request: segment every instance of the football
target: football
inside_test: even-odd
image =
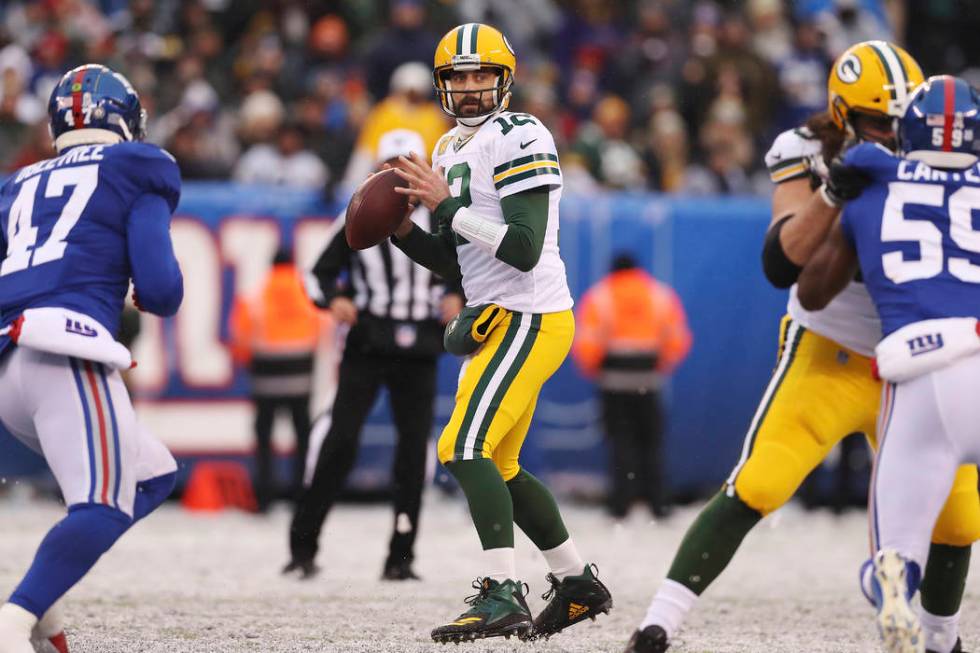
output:
[[[401,222],[408,209],[408,197],[395,192],[395,187],[408,187],[407,182],[397,175],[393,169],[387,169],[372,175],[361,184],[352,196],[346,212],[345,234],[349,246],[356,250],[366,249],[380,243],[392,234]]]

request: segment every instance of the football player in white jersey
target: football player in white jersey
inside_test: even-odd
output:
[[[574,333],[572,302],[558,248],[558,211],[562,180],[554,139],[534,116],[507,112],[516,64],[514,52],[499,30],[474,22],[456,27],[441,39],[435,55],[434,82],[444,109],[458,124],[437,143],[430,168],[421,156],[414,154],[398,172],[410,185],[404,192],[430,209],[440,225],[432,235],[406,219],[394,234],[394,243],[412,258],[447,278],[461,276],[468,305],[446,329],[447,350],[467,357],[460,376],[455,409],[437,444],[439,459],[455,477],[466,496],[484,552],[473,561],[481,573],[466,613],[431,632],[434,641],[457,642],[492,636],[547,636],[612,608],[612,596],[575,549],[551,492],[519,464],[519,455],[543,384],[558,368],[569,351]],[[549,566],[550,601],[533,623],[515,567],[513,524],[519,526],[542,553]]]
[[[835,188],[844,197],[827,199],[827,166],[847,143],[865,139],[894,147],[893,118],[901,116],[907,97],[924,79],[917,63],[903,49],[881,40],[855,44],[841,55],[828,75],[829,111],[810,120],[806,126],[779,134],[765,160],[775,187],[772,203],[772,219],[762,255],[766,277],[778,288],[791,288],[787,316],[783,318],[777,366],[749,428],[740,459],[721,492],[712,499],[690,527],[661,586],[627,648],[626,653],[663,653],[704,590],[726,567],[747,533],[765,516],[785,504],[808,475],[845,435],[860,432],[874,443],[881,385],[872,372],[873,349],[881,337],[881,326],[874,306],[863,284],[855,280],[822,311],[807,311],[798,302],[795,283],[798,274],[831,229],[840,199],[848,199],[855,189]],[[980,511],[976,467],[966,465],[959,470],[955,485],[937,523],[922,589],[923,618],[929,650],[936,653],[960,652],[956,625],[973,541],[980,537]]]

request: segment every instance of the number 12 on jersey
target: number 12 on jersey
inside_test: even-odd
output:
[[[0,266],[0,277],[35,266],[61,259],[65,253],[67,237],[78,221],[96,189],[98,182],[98,164],[57,169],[49,174],[43,198],[60,198],[69,186],[75,187],[56,221],[47,240],[39,247],[35,248],[39,228],[33,224],[35,201],[42,175],[38,175],[25,181],[11,206],[7,229],[8,244],[5,258]]]

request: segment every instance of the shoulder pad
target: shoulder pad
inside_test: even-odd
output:
[[[181,185],[180,172],[174,157],[164,149],[154,144],[138,142],[125,142],[106,148],[109,158],[117,162],[114,168],[115,173],[127,176],[144,193],[151,193],[159,195],[168,201],[171,211],[175,210],[179,201]]]
[[[558,153],[552,134],[538,119],[528,114],[512,114],[506,113],[497,118],[502,121],[490,129],[499,129],[492,152],[494,186],[502,197],[517,192],[544,185],[557,186],[562,184]]]
[[[765,163],[773,183],[779,183],[807,175],[811,168],[811,160],[821,155],[821,144],[807,128],[803,127],[785,131],[778,136],[765,156]]]

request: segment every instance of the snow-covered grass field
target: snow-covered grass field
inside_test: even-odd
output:
[[[416,565],[423,582],[387,583],[378,580],[391,528],[390,511],[384,506],[341,506],[329,519],[319,559],[323,572],[306,583],[278,574],[287,559],[286,533],[289,515],[284,506],[263,518],[230,511],[215,515],[191,514],[169,504],[125,536],[68,597],[66,609],[73,653],[382,652],[415,653],[456,650],[431,643],[429,629],[460,614],[478,568],[472,563],[479,547],[462,502],[431,494],[424,508]],[[702,653],[867,652],[877,650],[872,613],[856,587],[857,570],[867,551],[866,523],[862,512],[836,518],[824,512],[808,513],[790,506],[763,522],[749,537],[727,573],[707,592],[671,650]],[[566,518],[581,550],[597,564],[616,601],[613,612],[594,623],[587,621],[545,642],[522,643],[514,639],[459,645],[473,653],[502,651],[620,653],[670,563],[674,551],[696,511],[690,507],[657,524],[636,513],[626,524],[614,524],[597,509],[566,507]],[[36,544],[62,511],[55,503],[0,501],[0,592],[8,594],[30,562]],[[532,611],[542,608],[540,594],[547,589],[543,561],[523,536],[518,536],[519,571],[530,586]],[[966,648],[972,651],[980,640],[980,585],[975,577],[968,585],[963,622]]]

